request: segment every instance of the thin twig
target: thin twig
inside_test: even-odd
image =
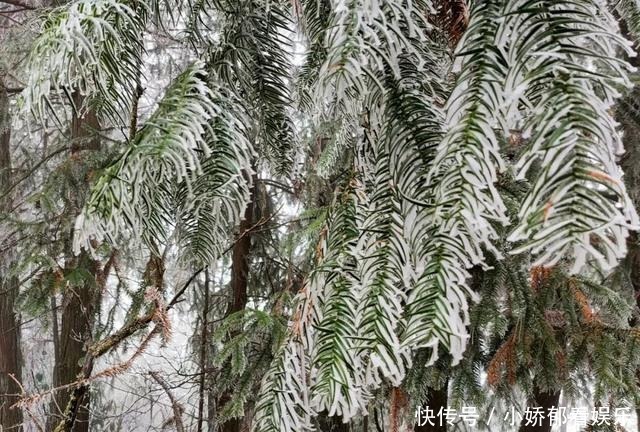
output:
[[[182,413],[184,410],[183,408],[175,398],[166,382],[160,376],[158,372],[150,371],[149,374],[163,389],[169,398],[170,399],[174,415],[174,422],[177,432],[185,432],[184,426],[182,420]]]
[[[43,425],[39,422],[37,418],[30,409],[30,407],[24,407],[28,415],[36,426],[39,432],[44,432],[45,429]],[[26,394],[26,390],[20,381],[16,378],[14,374],[9,373],[8,375],[17,385],[20,388],[21,394],[22,397]],[[18,407],[14,407],[14,409],[21,409]]]

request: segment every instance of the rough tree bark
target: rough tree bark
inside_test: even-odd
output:
[[[18,280],[14,277],[8,277],[3,274],[7,271],[6,264],[12,261],[10,246],[0,257],[0,430],[13,431],[21,431],[23,420],[22,411],[18,408],[10,408],[17,400],[21,390],[16,380],[21,380],[20,329],[20,323],[14,309],[15,300],[18,294]],[[3,82],[0,80],[0,221],[3,213],[8,212],[11,205],[9,187],[11,180],[10,124],[9,117],[9,98]],[[0,246],[8,239],[3,236],[0,240]],[[4,245],[0,250],[5,250]]]
[[[60,333],[58,340],[60,344],[56,350],[57,356],[54,369],[54,386],[59,387],[76,381],[83,368],[82,364],[86,354],[86,349],[91,337],[91,331],[95,309],[96,292],[95,284],[88,280],[82,286],[69,288],[63,293]],[[57,391],[53,400],[51,430],[61,419],[72,396],[81,397],[75,415],[73,432],[89,432],[89,395],[86,391],[80,396],[73,388]],[[94,276],[98,267],[93,259],[85,253],[82,253],[77,261],[77,267],[85,270]]]
[[[317,424],[319,432],[351,432],[350,424],[342,421],[341,417],[335,416],[331,417],[327,416],[327,412],[326,411],[319,414],[317,420]]]
[[[622,167],[625,174],[624,178],[627,183],[631,197],[637,210],[640,210],[640,193],[635,186],[640,178],[640,171],[637,166],[637,162],[640,155],[640,151],[638,147],[638,134],[640,130],[637,126],[621,115],[620,120],[624,128],[624,143],[626,152],[623,157],[622,162]],[[636,232],[632,232],[627,240],[628,253],[626,258],[622,265],[629,270],[628,276],[635,294],[636,304],[636,313],[640,310],[640,240]],[[630,327],[636,327],[640,324],[638,314],[634,314],[629,321]],[[638,431],[640,431],[640,405],[636,409],[636,416],[638,424]],[[640,59],[634,57],[631,62],[635,67],[640,67]],[[636,377],[640,385],[640,370],[636,370]],[[638,93],[637,88],[629,97],[636,98]]]
[[[244,216],[239,226],[239,234],[235,241],[232,251],[231,280],[230,284],[231,292],[231,296],[226,313],[227,316],[245,309],[247,301],[247,289],[249,270],[251,246],[251,231],[254,222],[253,219],[256,189],[255,188],[256,181],[254,180],[250,199],[245,211]],[[228,420],[219,426],[220,432],[240,432],[243,424],[242,419],[237,418]],[[232,396],[232,388],[219,397],[216,406],[221,408],[231,400]]]
[[[543,413],[548,413],[550,408],[559,406],[560,391],[547,392],[541,390],[536,386],[534,390],[533,398],[529,404],[529,407],[541,407]],[[526,419],[523,418],[520,425],[519,432],[550,432],[552,428],[552,419],[546,416],[535,424],[531,424],[527,425]]]
[[[92,368],[93,362],[84,362],[87,347],[90,342],[95,312],[95,306],[99,300],[96,277],[101,267],[86,251],[82,251],[78,257],[74,257],[71,248],[72,231],[68,240],[68,257],[64,272],[68,274],[75,271],[83,273],[82,283],[65,289],[60,307],[62,311],[59,338],[59,345],[55,350],[56,355],[53,381],[54,387],[59,387],[75,382],[80,374],[86,374],[85,368]],[[50,431],[60,424],[70,424],[72,432],[89,432],[89,413],[90,399],[88,391],[78,391],[78,389],[67,388],[56,392],[52,402],[50,417],[47,426]],[[71,168],[72,172],[84,172],[81,166],[85,163],[82,152],[100,150],[100,142],[95,133],[100,127],[95,111],[90,111],[83,116],[74,112],[70,129],[71,147],[70,164],[77,164]],[[82,209],[88,181],[83,178],[75,178],[77,188],[69,199],[67,212],[70,218],[75,218]],[[72,404],[76,407],[71,413],[65,411],[72,398],[80,398]],[[79,95],[75,101],[77,107],[82,105]],[[63,418],[68,414],[72,414],[72,418]]]
[[[630,269],[629,274],[629,278],[634,290],[636,301],[636,306],[637,310],[640,310],[640,247],[637,233],[633,232],[627,240],[627,243],[629,250],[626,261],[623,265]],[[635,313],[629,321],[629,326],[633,328],[638,326],[638,319]],[[638,424],[638,431],[640,431],[640,405],[636,407],[636,416]],[[640,370],[636,370],[636,375],[639,385],[640,383]]]
[[[204,294],[201,324],[202,327],[201,334],[199,360],[200,367],[199,388],[198,414],[197,421],[197,432],[203,432],[204,412],[206,378],[208,374],[207,370],[208,346],[208,327],[209,323],[208,319],[209,309],[209,296],[210,284],[209,269],[205,269],[205,278],[203,290]]]
[[[622,168],[625,174],[624,179],[627,184],[632,199],[637,210],[640,210],[640,191],[636,188],[637,183],[640,178],[640,171],[637,166],[637,162],[639,157],[638,136],[640,130],[636,124],[623,115],[618,114],[618,119],[621,123],[623,127],[624,133],[623,137],[624,141],[625,153],[621,161]],[[636,300],[637,310],[640,310],[640,266],[640,242],[636,232],[632,232],[627,240],[628,252],[625,264],[630,269],[629,278],[634,290]],[[629,40],[634,41],[634,49],[639,50],[638,42],[629,31],[628,26],[624,20],[620,20],[620,29],[623,35]],[[627,58],[630,64],[635,67],[640,67],[640,58],[636,56]],[[637,101],[638,91],[637,86],[628,97],[632,100]],[[629,325],[634,328],[639,324],[638,320],[635,316],[630,319]],[[640,431],[640,404],[636,409],[636,415],[638,426],[638,431]],[[640,370],[636,370],[636,374],[637,380],[640,386]],[[623,104],[620,111],[628,110]]]
[[[446,409],[448,402],[448,389],[446,385],[439,389],[429,388],[426,401],[425,400],[422,406],[424,409],[428,409],[433,412],[434,418],[429,421],[426,419],[421,419],[420,423],[416,423],[414,427],[414,432],[446,432],[447,428],[447,424],[445,420],[440,425],[440,418],[437,416],[441,409]]]

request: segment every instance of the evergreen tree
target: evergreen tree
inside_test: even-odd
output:
[[[640,6],[636,1],[574,0],[214,0],[183,3],[145,0],[76,0],[47,9],[23,66],[27,79],[17,105],[31,126],[54,124],[56,140],[69,140],[60,162],[37,193],[50,207],[33,209],[39,230],[56,235],[45,265],[22,266],[17,272],[35,271],[46,298],[61,300],[62,320],[51,319],[56,343],[53,405],[62,416],[50,416],[48,427],[57,431],[88,430],[90,388],[95,377],[116,375],[131,366],[126,362],[95,376],[93,364],[151,325],[131,361],[158,335],[169,339],[169,313],[192,282],[218,271],[226,300],[213,308],[208,276],[194,339],[199,355],[198,430],[203,430],[206,386],[210,422],[229,432],[248,426],[259,432],[296,432],[378,427],[392,431],[413,423],[412,412],[418,406],[476,404],[484,409],[516,400],[548,408],[592,390],[595,404],[613,407],[638,396],[637,306],[634,296],[637,217],[633,163],[625,162],[626,178],[618,162],[623,152],[623,133],[615,118],[615,105],[633,85],[632,39],[640,30]],[[142,274],[139,288],[126,291],[130,302],[123,327],[116,331],[102,312],[107,281],[123,252],[128,270]],[[139,106],[145,87],[152,86],[153,41],[159,34],[171,41],[185,58],[147,114]],[[150,376],[171,402],[175,428],[184,428],[182,409],[166,379],[154,370]],[[169,301],[171,268],[196,272]],[[633,97],[620,104],[631,125],[639,125]],[[164,48],[157,63],[166,63],[174,51]],[[26,256],[41,245],[34,243],[20,251]],[[138,251],[147,259],[142,265],[131,258]]]

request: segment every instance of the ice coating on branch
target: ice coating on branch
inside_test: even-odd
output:
[[[611,107],[619,96],[618,86],[632,86],[628,75],[633,69],[617,55],[619,51],[633,54],[630,43],[620,36],[617,22],[608,11],[606,2],[595,0],[587,2],[560,1],[549,6],[572,18],[573,32],[562,32],[567,24],[551,15],[526,13],[512,15],[508,24],[514,33],[510,50],[521,65],[514,72],[514,79],[531,86],[521,98],[513,101],[513,106],[522,100],[531,106],[531,113],[524,122],[523,128],[530,137],[525,151],[516,165],[519,178],[524,178],[539,164],[532,189],[523,202],[518,216],[521,221],[508,239],[513,242],[525,241],[514,253],[532,251],[535,258],[534,265],[552,266],[564,259],[571,259],[571,273],[579,273],[590,261],[605,271],[612,269],[626,253],[626,238],[630,230],[638,227],[638,217],[626,191],[616,156],[623,152],[621,134],[611,112]],[[520,21],[529,18],[538,31],[525,37],[516,37]],[[522,0],[509,5],[515,11],[523,5]],[[530,44],[529,40],[537,40],[538,44]]]
[[[146,5],[140,2],[123,3],[117,0],[78,0],[52,10],[42,25],[42,31],[35,41],[27,63],[27,85],[23,93],[24,109],[34,114],[38,120],[43,121],[47,115],[50,99],[54,96],[66,97],[71,91],[89,100],[99,95],[101,109],[114,120],[125,120],[131,98],[135,91],[138,66],[142,50],[140,35],[146,23],[147,12]],[[82,113],[86,108],[84,103],[74,108]],[[76,105],[79,98],[72,98],[71,103]]]
[[[193,252],[204,261],[214,259],[224,247],[228,224],[235,225],[240,221],[249,198],[252,148],[240,117],[234,113],[234,102],[217,88],[205,81],[207,76],[202,62],[196,62],[177,77],[167,90],[157,109],[115,163],[106,169],[93,187],[91,195],[82,214],[77,218],[73,249],[77,252],[83,247],[91,249],[92,241],[108,240],[114,243],[129,236],[145,239],[150,246],[165,238],[170,227],[185,220],[197,226],[182,225],[186,243],[199,242]],[[169,215],[170,202],[179,201],[179,209]],[[203,242],[190,236],[206,236]],[[218,152],[215,158],[209,157],[214,151]],[[172,196],[175,187],[178,192]]]

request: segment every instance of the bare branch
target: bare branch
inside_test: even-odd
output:
[[[20,7],[24,9],[32,10],[36,9],[36,6],[30,5],[23,2],[19,0],[0,0],[0,3],[2,3],[14,6]]]
[[[161,386],[168,396],[171,402],[172,407],[174,414],[174,423],[177,432],[185,432],[184,426],[182,420],[182,413],[184,409],[177,400],[171,392],[169,387],[164,379],[160,376],[158,372],[150,371],[149,375]]]

